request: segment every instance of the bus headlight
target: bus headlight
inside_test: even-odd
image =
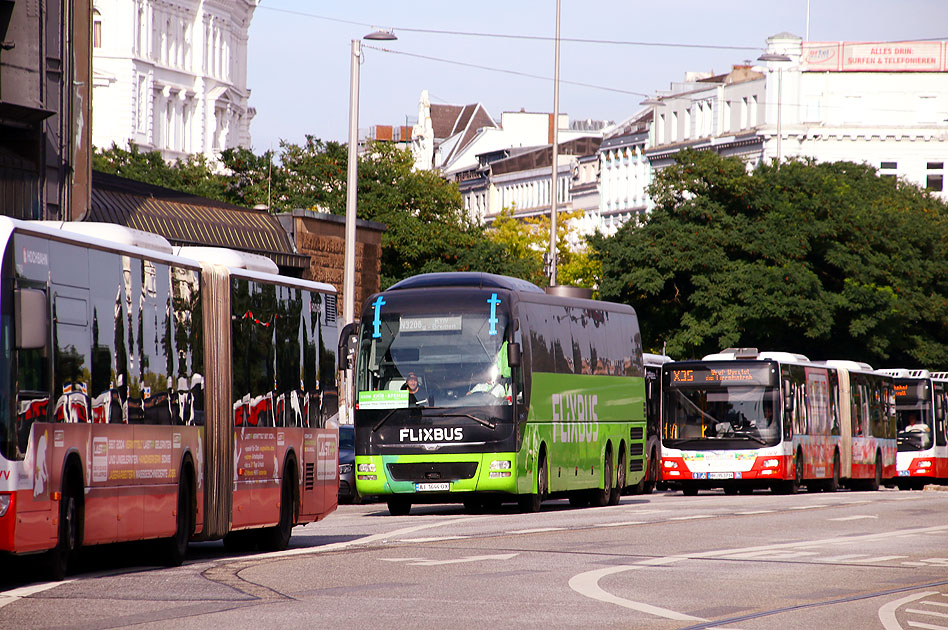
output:
[[[777,468],[780,464],[780,460],[775,458],[771,458],[773,459],[768,459],[763,462],[763,467],[770,468]]]
[[[377,479],[377,475],[357,475],[357,479],[359,480],[368,481],[376,481]]]
[[[363,473],[372,473],[376,472],[376,466],[371,463],[366,464],[358,464],[358,472]]]
[[[932,464],[931,460],[922,460],[918,462],[917,468],[922,469],[926,469],[931,468]]]
[[[5,516],[11,504],[12,496],[11,494],[0,494],[0,517]]]
[[[489,469],[492,471],[505,470],[511,470],[511,462],[508,460],[494,460],[496,461],[491,461]]]
[[[678,465],[675,461],[666,460],[664,461],[663,462],[663,466],[668,469],[677,469]]]

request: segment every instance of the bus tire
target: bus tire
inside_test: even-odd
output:
[[[652,448],[647,462],[646,473],[642,487],[642,494],[651,494],[656,488],[658,481],[659,466],[657,450],[658,449]]]
[[[387,505],[390,515],[395,516],[406,516],[410,513],[411,507],[411,503],[409,500],[401,498],[392,498],[387,501]]]
[[[618,465],[616,471],[616,483],[612,490],[609,500],[609,505],[616,505],[619,503],[621,495],[626,483],[626,470],[627,466],[626,461],[625,450],[623,446],[620,450]]]
[[[521,511],[527,513],[535,513],[540,511],[543,498],[547,491],[547,470],[545,449],[541,448],[540,455],[538,459],[536,481],[537,479],[537,492],[533,493],[523,494],[518,497],[518,503]]]
[[[802,452],[798,450],[794,462],[794,474],[793,479],[784,483],[782,489],[782,494],[798,494],[804,484],[804,469]]]
[[[683,495],[689,497],[697,496],[698,492],[697,486],[692,485],[684,485],[682,488]]]
[[[595,499],[595,505],[599,507],[603,507],[610,504],[612,492],[613,476],[612,453],[611,449],[607,444],[606,452],[603,461],[603,488],[596,492]]]
[[[840,485],[840,473],[841,463],[839,453],[838,451],[834,451],[833,468],[832,478],[828,480],[824,488],[826,492],[838,492]]]
[[[76,471],[73,467],[68,464],[64,477],[59,509],[58,537],[57,546],[48,552],[48,567],[49,577],[54,581],[62,581],[68,573],[73,559],[82,542],[83,500],[83,487],[81,474]]]
[[[182,564],[187,554],[189,542],[194,530],[194,506],[192,481],[193,475],[190,467],[186,466],[179,481],[176,514],[176,527],[175,534],[169,538],[162,540],[159,544],[159,558],[162,565],[170,567],[176,567]]]
[[[284,473],[281,485],[280,516],[278,525],[260,530],[260,549],[267,551],[280,551],[287,548],[292,534],[292,530],[297,512],[297,499],[298,493],[296,488],[297,474],[293,460],[289,460],[284,468]]]
[[[875,458],[875,469],[873,478],[868,481],[865,488],[869,491],[878,491],[881,485],[883,470],[881,452],[877,450]]]

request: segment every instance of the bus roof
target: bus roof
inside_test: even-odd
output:
[[[933,377],[933,375],[927,370],[921,369],[891,368],[889,369],[881,369],[877,371],[880,373],[895,378],[910,378],[921,379]]]
[[[673,359],[666,355],[647,353],[643,353],[643,361],[645,365],[658,366],[673,361]]]
[[[495,274],[479,272],[438,272],[416,275],[403,280],[390,287],[386,291],[440,287],[500,288],[514,291],[534,293],[544,293],[542,289],[525,280]]]
[[[738,360],[742,359],[751,360],[772,360],[784,363],[791,363],[810,362],[809,358],[803,354],[778,351],[768,351],[760,352],[755,348],[728,348],[718,353],[711,354],[703,357],[704,361],[717,360]]]

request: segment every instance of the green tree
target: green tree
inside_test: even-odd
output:
[[[166,162],[159,151],[141,152],[134,143],[128,150],[119,148],[113,143],[109,149],[96,149],[93,154],[93,169],[141,182],[218,200],[229,201],[227,193],[228,181],[226,177],[213,171],[203,155],[191,155],[171,163]]]
[[[762,166],[748,174],[742,161],[708,152],[684,151],[657,176],[650,192],[657,205],[643,225],[627,224],[612,238],[597,237],[592,241],[603,272],[602,297],[625,302],[637,308],[646,345],[681,358],[698,356],[733,345],[802,352],[814,359],[849,358],[874,364],[940,367],[948,364],[948,206],[915,187],[895,179],[880,178],[872,167],[844,162],[793,161]]]
[[[521,218],[516,218],[512,209],[505,207],[488,228],[486,233],[491,240],[501,245],[523,264],[524,269],[519,276],[541,286],[549,285],[549,280],[544,264],[544,255],[549,251],[550,231],[550,218],[546,215]],[[573,251],[568,246],[570,222],[582,216],[580,211],[558,212],[557,231],[557,253],[558,257],[557,280],[559,284],[595,288],[598,283],[601,267],[598,260],[592,258],[587,250]]]

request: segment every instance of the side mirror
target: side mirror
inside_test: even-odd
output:
[[[337,369],[343,371],[353,367],[355,355],[358,348],[358,322],[353,322],[344,326],[340,332],[337,351]]]
[[[16,348],[21,349],[40,349],[46,346],[48,335],[48,305],[45,291],[37,289],[16,289],[14,297],[14,301],[16,321]]]
[[[507,347],[507,353],[508,365],[513,368],[516,367],[520,367],[522,359],[522,353],[520,343],[513,342],[515,343],[509,343]]]

